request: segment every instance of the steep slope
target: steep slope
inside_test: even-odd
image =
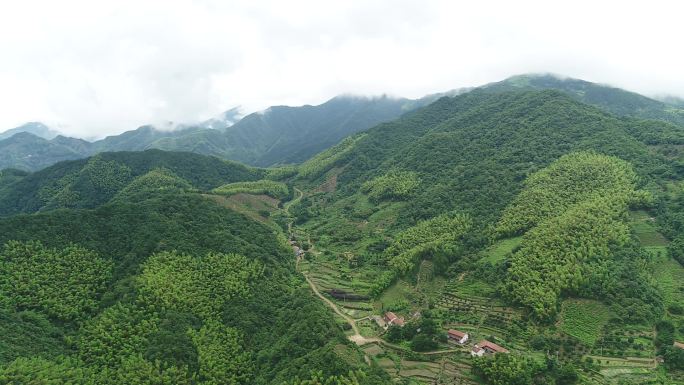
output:
[[[152,147],[168,150],[185,150],[201,152],[260,166],[289,163],[298,163],[327,148],[354,133],[365,130],[382,122],[392,120],[411,109],[421,107],[421,103],[413,103],[407,99],[347,97],[335,97],[322,105],[314,106],[289,107],[283,106],[271,107],[262,112],[250,114],[228,128],[219,136],[216,132],[205,131],[164,139],[152,144]]]
[[[374,237],[373,217],[382,217],[377,210],[395,213],[381,222],[382,227],[401,228],[452,210],[469,214],[479,223],[492,223],[518,193],[525,178],[568,152],[580,150],[594,150],[630,161],[642,176],[671,175],[672,168],[657,155],[652,154],[647,145],[630,134],[636,123],[619,119],[591,106],[579,102],[558,90],[496,93],[476,91],[452,98],[444,98],[425,108],[391,123],[382,124],[348,141],[349,146],[343,149],[337,146],[302,165],[299,178],[308,185],[314,186],[326,179],[318,177],[327,170],[333,170],[338,190],[329,200],[314,199],[302,202],[300,215],[311,216],[323,210],[322,218],[342,218],[349,226],[370,220],[370,225],[364,227],[364,233]],[[400,197],[389,196],[382,199],[377,209],[358,211],[349,207],[365,206],[363,202],[373,198],[372,190],[362,189],[365,182],[392,175],[398,172],[409,172],[418,184]],[[345,228],[334,221],[315,221],[318,227],[327,222],[326,229],[335,234]],[[667,123],[641,122],[646,126]]]

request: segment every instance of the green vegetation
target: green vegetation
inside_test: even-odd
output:
[[[101,159],[62,164],[41,173],[45,176],[38,181],[32,173],[9,185],[13,194],[34,184],[42,186],[76,172],[77,177],[64,184],[83,192],[76,180],[97,175],[90,202],[107,202],[90,209],[60,209],[0,218],[0,242],[7,245],[0,255],[0,331],[4,332],[0,347],[0,383],[79,383],[99,385],[125,383],[221,384],[226,383],[282,383],[318,370],[327,378],[367,366],[354,351],[339,361],[337,346],[345,343],[343,332],[293,272],[293,265],[282,234],[193,191],[232,182],[236,178],[256,178],[261,172],[210,159],[194,164],[192,176],[173,162],[183,157],[148,152],[127,158],[119,154],[103,154]],[[225,177],[219,177],[215,168],[216,162],[227,166]],[[20,185],[29,177],[31,184]]]
[[[98,300],[111,276],[111,262],[102,259],[94,252],[73,245],[62,250],[48,249],[38,242],[9,242],[0,253],[0,301],[16,309],[26,310],[35,309],[44,311],[47,315],[64,321],[79,320],[86,316],[97,308]]]
[[[671,284],[667,296],[657,276],[672,283],[659,269],[655,256],[664,254],[667,244],[675,256],[680,243],[667,241],[659,232],[673,238],[684,229],[684,218],[675,213],[684,208],[676,155],[678,150],[669,147],[684,130],[671,124],[616,117],[557,91],[498,92],[478,90],[454,97],[441,99],[426,108],[366,131],[339,159],[310,178],[293,178],[292,183],[305,194],[291,209],[298,230],[316,246],[300,265],[321,289],[336,287],[373,295],[376,311],[393,310],[405,317],[430,309],[440,327],[469,331],[473,340],[494,340],[532,362],[531,379],[537,383],[600,383],[609,377],[636,381],[657,377],[652,329],[659,319],[670,316],[678,326],[680,308],[664,297],[674,295],[679,286]],[[428,369],[405,370],[405,364],[379,356],[383,367],[397,379],[426,380]],[[403,349],[414,351],[438,343],[437,349],[446,348],[438,338],[405,338],[391,328],[385,339],[394,338]],[[354,319],[366,315],[361,305],[336,302]],[[458,372],[470,372],[470,361],[444,356],[462,366]],[[362,324],[363,335],[382,334],[370,325]],[[466,222],[448,223],[444,218],[467,217]],[[543,352],[558,352],[545,365]],[[410,186],[395,198],[393,189]],[[487,381],[483,376],[465,383]],[[429,261],[431,269],[418,268]]]
[[[234,328],[227,328],[218,321],[207,321],[203,327],[197,332],[192,332],[192,338],[198,350],[199,366],[199,379],[202,384],[212,385],[229,384],[241,384],[251,382],[253,375],[253,366],[250,355],[242,346],[242,336]]]
[[[306,161],[299,168],[299,175],[304,178],[311,179],[315,179],[343,160],[349,154],[355,143],[363,138],[366,134],[361,134],[356,136],[344,139],[343,141],[338,144]]]
[[[283,199],[289,195],[289,188],[283,183],[267,180],[258,180],[260,181],[246,182],[237,182],[224,185],[212,190],[213,193],[223,195],[232,195],[240,193],[257,194],[265,194],[274,198]]]
[[[0,278],[0,383],[159,384],[385,384],[389,383],[532,384],[588,384],[667,383],[682,378],[681,355],[672,342],[684,339],[683,274],[684,193],[678,144],[684,129],[673,124],[614,116],[558,91],[526,91],[536,80],[516,79],[513,93],[482,89],[448,98],[347,139],[299,166],[257,169],[198,155],[149,151],[141,153],[105,153],[89,159],[61,163],[37,173],[2,172],[0,182]],[[480,340],[495,342],[511,352],[473,359],[468,352]],[[405,319],[405,326],[384,328],[378,316],[390,310]],[[471,337],[464,347],[447,340],[446,329],[465,331]],[[246,146],[241,156],[262,158]],[[186,132],[168,146],[184,144]],[[210,141],[205,150],[222,143]]]
[[[123,188],[119,190],[113,199],[124,201],[142,201],[153,197],[159,194],[178,193],[182,193],[193,189],[189,182],[177,176],[169,170],[162,168],[158,168],[138,177],[128,184]]]
[[[362,184],[361,191],[369,196],[370,200],[376,203],[383,200],[389,200],[393,199],[400,200],[404,200],[410,197],[412,193],[420,185],[420,181],[416,173],[412,172],[394,171]]]
[[[600,336],[603,329],[610,317],[610,313],[608,307],[597,301],[583,300],[574,300],[570,299],[563,302],[561,311],[560,330],[567,334],[576,338],[588,346],[593,346]]]
[[[583,286],[604,285],[590,279],[607,279],[596,272],[596,264],[610,264],[619,251],[628,249],[631,242],[629,228],[624,220],[628,207],[638,195],[634,190],[634,175],[629,165],[617,159],[591,154],[572,154],[561,158],[549,167],[530,177],[532,181],[504,213],[500,226],[506,232],[517,232],[535,225],[524,237],[519,250],[513,253],[506,286],[513,299],[531,308],[534,315],[542,319],[548,319],[557,312],[558,300],[562,293],[578,293]],[[590,179],[586,181],[567,182],[578,177]],[[561,187],[567,185],[584,187],[572,189]],[[524,223],[515,218],[526,218]]]
[[[186,183],[199,190],[207,191],[227,183],[258,180],[263,177],[264,171],[210,157],[192,154],[162,152],[155,149],[143,152],[102,153],[93,158],[60,163],[35,173],[31,174],[0,190],[0,216],[60,208],[95,208],[107,202],[137,178],[155,170],[140,182],[130,187],[128,193],[132,193],[141,189],[140,183],[152,182],[181,187]],[[144,188],[154,188],[153,184]]]
[[[474,360],[473,369],[477,373],[486,379],[489,384],[496,385],[524,385],[532,383],[532,378],[539,369],[538,365],[532,360],[528,358],[509,354],[497,354],[490,358],[479,358]]]
[[[444,266],[453,261],[448,259],[459,255],[462,248],[460,241],[471,228],[472,222],[468,216],[458,214],[456,215],[444,215],[422,222],[398,235],[396,239],[384,252],[389,266],[400,274],[404,274],[415,268],[416,264],[422,259],[426,258],[431,259],[439,266]]]
[[[550,218],[561,214],[572,206],[588,199],[628,195],[633,193],[637,178],[631,166],[626,162],[614,157],[609,157],[593,153],[584,153],[580,152],[565,155],[547,167],[526,179],[524,188],[512,203],[503,213],[497,228],[499,233],[508,235],[521,233]]]
[[[211,253],[201,258],[172,252],[166,252],[153,255],[145,262],[139,283],[141,293],[152,299],[154,303],[168,310],[199,315],[206,319],[217,318],[224,302],[236,296],[244,298],[248,297],[252,286],[263,274],[263,267],[259,262],[249,260],[242,256],[233,254],[219,254]]]
[[[503,239],[499,240],[494,244],[487,249],[484,253],[484,257],[480,261],[494,264],[502,261],[521,245],[523,237],[515,237],[513,238]]]

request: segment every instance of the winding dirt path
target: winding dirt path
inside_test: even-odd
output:
[[[361,334],[355,319],[341,311],[339,307],[321,293],[306,272],[299,271],[304,277],[314,294],[338,315],[344,319],[351,327],[354,334],[347,336],[349,340],[361,346],[371,343],[377,343],[393,349],[404,350],[404,347],[390,343],[378,337],[365,337]],[[284,206],[285,212],[290,215],[289,209],[291,205],[301,200],[304,194],[302,191],[295,187],[295,193],[299,195]],[[422,354],[429,355],[434,355],[450,353],[461,351],[463,349],[450,349],[446,350],[442,350],[426,352],[422,352]],[[288,224],[288,234],[292,234],[293,219]],[[299,268],[299,262],[301,258],[298,255],[296,263],[297,271]],[[360,321],[371,317],[364,317],[357,320]],[[368,356],[365,356],[366,360],[369,360]]]
[[[311,288],[316,295],[329,307],[337,314],[343,318],[351,327],[355,334],[349,337],[349,339],[359,344],[358,340],[365,340],[365,337],[362,336],[354,319],[343,313],[338,307],[338,306],[331,301],[323,295],[320,292],[313,282],[306,273],[302,273]]]

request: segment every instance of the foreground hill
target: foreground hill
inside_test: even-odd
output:
[[[428,106],[349,137],[298,166],[261,169],[191,153],[141,152],[105,153],[87,159],[60,163],[34,174],[12,169],[0,172],[0,330],[6,338],[0,341],[0,382],[234,384],[322,384],[345,385],[399,383],[504,384],[684,384],[684,352],[674,341],[684,341],[684,256],[681,144],[684,129],[670,122],[616,115],[559,90],[506,89],[500,92],[485,88],[438,100]]]
[[[281,384],[311,377],[347,376],[351,370],[371,383],[386,383],[384,374],[368,369],[360,353],[344,337],[343,332],[295,273],[290,250],[277,228],[228,208],[224,201],[200,192],[219,186],[258,179],[265,172],[198,154],[151,151],[126,153],[104,153],[89,159],[61,163],[36,173],[4,172],[0,176],[3,188],[3,215],[19,212],[41,212],[0,217],[0,383],[111,384]]]

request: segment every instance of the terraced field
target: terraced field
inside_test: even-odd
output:
[[[562,307],[559,326],[560,330],[567,334],[576,338],[586,345],[592,347],[600,337],[604,327],[610,317],[610,313],[608,307],[600,302],[591,300],[570,299],[563,302]]]
[[[458,354],[449,354],[435,357],[426,361],[417,361],[408,359],[402,356],[403,352],[388,350],[387,347],[376,344],[370,344],[363,347],[364,352],[380,366],[395,378],[407,381],[412,381],[425,384],[456,385],[473,385],[478,384],[471,372],[470,357],[466,352]]]
[[[483,252],[484,257],[479,262],[483,262],[495,264],[504,260],[505,257],[510,253],[517,247],[519,246],[522,241],[522,236],[518,237],[510,238],[498,241]]]
[[[664,236],[658,232],[655,223],[655,218],[651,217],[647,212],[639,210],[641,211],[630,212],[630,222],[631,226],[642,246],[646,247],[659,246],[667,246],[668,242]]]

